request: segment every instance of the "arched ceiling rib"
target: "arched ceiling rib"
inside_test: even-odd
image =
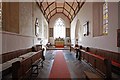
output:
[[[47,21],[49,22],[50,19],[57,13],[63,13],[70,21],[71,22],[79,11],[85,2],[85,0],[62,0],[62,2],[59,0],[50,0],[52,1],[48,0],[40,0],[42,1],[38,0],[37,1],[37,3],[41,10]]]

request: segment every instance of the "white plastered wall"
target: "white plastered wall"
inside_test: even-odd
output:
[[[89,32],[90,32],[89,36],[83,36],[83,35],[82,33],[81,39],[79,43],[79,45],[82,45],[88,47],[86,46],[91,47],[92,47],[108,50],[118,52],[117,41],[117,37],[118,21],[118,3],[114,2],[110,2],[112,3],[108,3],[109,9],[109,24],[108,35],[104,36],[93,37],[93,24],[92,26],[93,22],[93,7],[92,3],[85,3],[85,4],[81,9],[77,15],[74,19],[71,24],[71,33],[75,33],[75,27],[77,26],[75,26],[78,19],[80,20],[80,25],[82,25],[87,21],[91,22],[90,23],[89,26],[90,24],[89,30],[90,28]],[[75,35],[73,34],[71,34],[71,38],[72,40],[75,39]],[[81,29],[81,30],[83,34],[83,26]],[[74,41],[73,42],[74,44]]]
[[[26,3],[22,2],[24,3],[19,3],[19,33],[15,33],[4,31],[0,32],[0,35],[2,35],[2,43],[0,43],[2,46],[2,53],[4,53],[17,50],[20,49],[28,48],[33,46],[34,45],[39,44],[38,37],[43,37],[44,39],[44,35],[42,35],[47,33],[42,33],[42,29],[44,26],[45,24],[48,28],[48,24],[47,22],[42,14],[42,13],[36,3],[31,3],[27,2],[29,3],[24,2]],[[40,32],[39,36],[35,36],[35,21],[37,17],[39,19],[40,29],[41,32]],[[45,38],[46,42],[48,39],[49,38]],[[42,23],[43,22],[45,23]]]

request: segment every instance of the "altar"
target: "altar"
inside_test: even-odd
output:
[[[64,39],[59,37],[60,38],[56,38],[55,41],[55,47],[58,48],[64,48]]]

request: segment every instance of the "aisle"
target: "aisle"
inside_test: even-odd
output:
[[[57,51],[55,56],[52,68],[50,72],[49,78],[71,78],[70,73],[67,66],[66,61],[65,59],[62,51]]]

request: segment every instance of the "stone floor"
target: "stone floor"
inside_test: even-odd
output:
[[[79,80],[86,80],[85,77],[84,71],[91,71],[95,73],[100,74],[98,73],[89,65],[84,61],[83,60],[81,61],[77,60],[75,56],[75,53],[73,52],[68,51],[70,50],[63,50],[64,56],[67,63],[68,68],[70,72],[72,80],[75,80],[73,79],[77,80],[81,79]],[[47,51],[46,52],[45,57],[46,59],[44,63],[44,68],[40,69],[39,73],[37,77],[34,79],[42,79],[40,78],[44,79],[48,79],[49,78],[50,70],[51,70],[54,59],[54,57],[56,53],[57,50],[49,50]],[[119,80],[120,78],[118,75],[113,74],[114,79],[115,78],[119,78],[117,79],[115,80]]]
[[[93,68],[84,61],[82,60],[80,61],[75,58],[75,53],[73,52],[68,51],[70,50],[64,50],[63,48],[63,53],[66,61],[67,63],[68,68],[70,72],[71,78],[73,80],[80,80],[78,79],[83,80],[87,80],[85,78],[84,71],[91,71],[97,73]],[[39,73],[40,74],[36,75],[34,74],[29,77],[28,80],[37,80],[38,79],[39,80],[44,79],[48,79],[49,77],[49,76],[52,66],[54,60],[54,56],[55,56],[57,50],[50,49],[52,50],[47,50],[45,53],[45,60],[43,64],[44,67],[42,69],[40,66]],[[119,78],[114,80],[119,80],[120,79],[120,75],[117,75],[113,73],[113,77],[117,78],[115,77]]]

